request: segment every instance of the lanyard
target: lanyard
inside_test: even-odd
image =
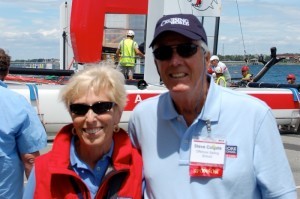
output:
[[[208,137],[209,138],[211,138],[211,124],[210,120],[206,120],[205,123],[207,129]]]

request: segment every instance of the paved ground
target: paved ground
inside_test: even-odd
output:
[[[298,198],[300,199],[300,134],[284,134],[282,133],[281,135],[282,139],[285,149],[286,153],[288,157],[289,161],[294,177],[296,183],[297,189]],[[41,153],[45,153],[45,151],[47,151],[52,148],[52,143],[49,143],[47,148],[45,150],[41,151]]]
[[[296,183],[297,189],[298,198],[300,199],[300,134],[281,134],[282,139],[285,149],[286,153],[288,157],[289,161],[294,177]]]

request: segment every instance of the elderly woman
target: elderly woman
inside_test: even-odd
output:
[[[124,86],[124,76],[118,71],[108,66],[89,66],[88,68],[74,75],[66,86],[61,90],[61,98],[70,113],[73,123],[63,127],[57,135],[54,141],[52,150],[36,159],[34,171],[30,177],[23,198],[88,198],[141,198],[142,194],[142,165],[141,158],[138,151],[132,148],[129,138],[126,132],[118,127],[124,106],[126,105],[126,92]]]

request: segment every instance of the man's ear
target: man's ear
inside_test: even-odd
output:
[[[206,66],[205,66],[207,70],[209,69],[210,65],[210,59],[211,55],[210,52],[206,52],[205,55],[205,62]]]

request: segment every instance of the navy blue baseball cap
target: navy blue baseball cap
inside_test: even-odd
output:
[[[193,40],[201,40],[207,44],[207,36],[202,24],[201,23],[196,16],[195,16],[191,14],[174,14],[170,15],[166,15],[159,19],[156,25],[153,39],[149,47],[153,47],[155,43],[157,38],[163,33],[169,31],[175,32],[180,34]]]

